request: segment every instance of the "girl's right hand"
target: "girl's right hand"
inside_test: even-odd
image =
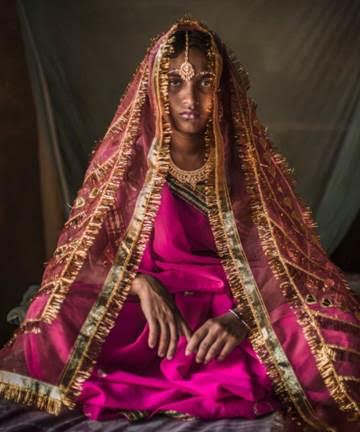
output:
[[[154,348],[159,340],[158,355],[162,357],[166,355],[168,359],[172,358],[175,352],[178,340],[180,335],[184,335],[188,343],[192,335],[192,332],[180,313],[171,296],[162,284],[154,278],[148,275],[138,274],[133,281],[131,288],[130,293],[138,296],[140,300],[140,304],[145,317],[149,325],[149,336],[148,343],[150,348]]]

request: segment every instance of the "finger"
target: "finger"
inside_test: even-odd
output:
[[[203,338],[207,336],[208,330],[206,327],[202,326],[194,332],[189,341],[185,351],[185,355],[189,355],[191,353],[195,351],[197,351],[199,345]]]
[[[169,324],[170,333],[170,337],[169,346],[167,352],[167,358],[170,359],[173,357],[175,352],[178,339],[178,329],[176,324],[174,321],[170,321]]]
[[[227,355],[235,348],[236,344],[236,342],[231,340],[228,340],[225,344],[220,353],[217,359],[221,361],[224,360]]]
[[[214,334],[208,333],[206,337],[204,338],[203,339],[199,345],[199,348],[196,357],[196,361],[197,363],[201,363],[204,359],[207,354],[208,351],[216,341],[216,337]]]
[[[188,343],[192,335],[192,331],[185,320],[184,319],[181,313],[177,307],[175,306],[174,314],[175,314],[176,323],[178,330],[179,335],[183,335],[186,337],[187,341]]]
[[[149,332],[148,343],[150,348],[154,348],[156,345],[158,340],[159,334],[159,326],[156,320],[155,319],[151,319],[148,321],[149,327]]]
[[[170,334],[169,329],[167,323],[160,321],[160,339],[158,351],[158,356],[163,357],[167,351],[170,337]]]
[[[191,329],[185,321],[181,318],[180,319],[179,325],[180,329],[180,333],[184,335],[186,338],[187,342],[189,342],[193,334]]]
[[[211,346],[207,352],[206,357],[205,355],[204,363],[206,364],[211,360],[217,356],[222,350],[226,342],[226,340],[224,339],[217,339]]]

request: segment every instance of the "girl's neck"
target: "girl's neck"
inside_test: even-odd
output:
[[[193,135],[178,133],[173,133],[172,137],[170,150],[171,156],[175,163],[180,168],[187,170],[191,170],[199,168],[203,164],[204,160],[205,143],[203,134]]]

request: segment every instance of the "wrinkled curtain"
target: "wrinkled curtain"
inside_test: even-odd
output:
[[[213,0],[151,1],[86,0],[53,2],[45,0],[17,0],[38,117],[42,171],[44,214],[48,255],[52,250],[61,221],[66,215],[82,179],[92,147],[104,134],[126,85],[149,43],[151,37],[167,28],[173,21],[187,12],[202,20],[219,33],[248,69],[252,86],[251,93],[258,104],[259,116],[267,126],[275,144],[294,168],[299,193],[313,210],[323,244],[330,254],[340,242],[360,209],[360,127],[360,31],[360,3],[356,0],[334,0],[304,1],[228,0],[221,2]]]

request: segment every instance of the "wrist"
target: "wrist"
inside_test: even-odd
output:
[[[139,298],[148,292],[150,288],[148,280],[148,276],[140,273],[138,274],[137,274],[133,281],[131,286],[130,293],[131,294],[137,295]]]
[[[143,275],[139,274],[137,274],[133,280],[131,286],[129,293],[130,294],[136,295],[139,296],[139,294],[141,291],[141,290],[143,283],[143,279],[144,281]]]
[[[241,322],[244,327],[249,331],[251,331],[251,329],[249,325],[244,319],[241,313],[237,307],[232,307],[234,308],[228,309],[229,313],[235,317],[239,322]]]

